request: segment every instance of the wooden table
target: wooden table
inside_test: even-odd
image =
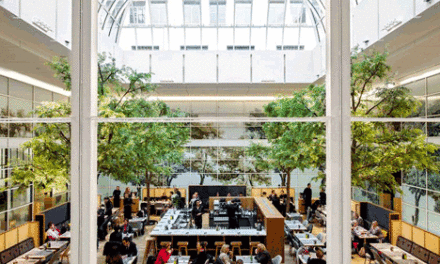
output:
[[[69,241],[52,241],[48,242],[39,247],[39,249],[43,249],[45,245],[49,249],[59,250],[65,247],[69,244]],[[50,242],[50,248],[48,245]]]
[[[26,256],[30,259],[46,260],[48,257],[54,254],[56,250],[51,249],[47,249],[47,250],[37,248],[33,248],[33,249],[17,258],[18,259],[25,259],[26,257]]]
[[[71,232],[69,231],[67,231],[58,237],[60,238],[58,239],[63,240],[70,240],[71,236]]]
[[[289,230],[291,232],[306,231],[307,229],[300,221],[296,220],[286,220],[285,223],[285,225]]]
[[[236,260],[240,260],[239,259],[243,260],[244,264],[258,263],[258,261],[257,261],[255,256],[252,256],[252,260],[251,261],[251,256],[249,255],[245,255],[241,256],[236,256]]]
[[[367,239],[378,239],[379,237],[375,235],[369,234],[367,230],[365,228],[358,226],[353,231],[353,232],[359,239],[363,239],[364,241],[364,246],[366,243]]]
[[[9,264],[38,264],[42,262],[38,259],[22,259],[18,258],[13,260],[9,262],[7,263]]]
[[[381,255],[392,261],[393,263],[400,264],[419,264],[426,263],[411,254],[396,246],[394,246],[389,243],[371,243],[370,246],[377,250],[377,251],[382,253]],[[407,255],[407,259],[403,259],[402,257],[403,253]],[[391,251],[391,246],[393,249],[393,251]]]
[[[179,257],[178,258],[178,263],[181,264],[188,264],[190,260],[190,256],[180,256],[180,257],[175,255],[171,255],[167,262],[168,263],[174,263],[175,258]]]

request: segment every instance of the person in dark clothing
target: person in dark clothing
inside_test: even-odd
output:
[[[326,262],[327,261],[323,260],[324,254],[321,250],[317,250],[316,253],[316,258],[310,258],[307,262],[307,264],[326,264]]]
[[[121,253],[122,255],[126,255],[128,257],[137,256],[138,251],[137,250],[136,244],[128,239],[130,238],[125,237],[122,243],[124,247],[123,248]],[[136,262],[135,260],[134,264]]]
[[[312,204],[311,205],[312,198],[312,194],[311,185],[309,182],[307,185],[307,189],[306,187],[303,192],[303,197],[305,205],[305,210],[307,213],[308,206],[309,208]]]
[[[131,197],[131,193],[127,193],[127,191],[124,195],[124,202],[123,200],[124,206],[124,218],[127,219],[131,219],[132,217],[132,204],[133,202]]]
[[[122,228],[118,226],[116,226],[113,233],[111,234],[110,235],[109,241],[114,241],[122,243]]]
[[[113,198],[114,206],[115,208],[119,208],[120,206],[120,197],[121,193],[120,188],[121,187],[117,186],[113,193]]]
[[[239,228],[238,220],[236,216],[236,215],[237,210],[238,212],[239,206],[235,199],[233,199],[230,204],[226,204],[226,208],[229,222],[229,229],[234,229]]]
[[[192,262],[192,264],[204,264],[208,259],[211,261],[213,257],[209,254],[207,254],[206,250],[207,242],[199,242],[198,241],[197,246],[198,253],[196,257]]]
[[[181,209],[183,207],[182,196],[181,192],[176,188],[174,190],[175,194],[177,194],[178,198],[177,209]]]
[[[124,219],[124,223],[122,227],[121,228],[123,233],[134,233],[132,228],[129,224],[129,220],[128,219]]]
[[[203,210],[204,210],[200,200],[197,200],[195,205],[192,210],[192,216],[194,220],[195,224],[195,226],[198,228],[196,229],[201,229],[202,227],[202,218]]]
[[[294,202],[293,197],[290,197],[290,205],[289,212],[292,213],[296,213],[296,210]]]
[[[272,264],[272,260],[270,254],[267,250],[265,246],[265,245],[260,243],[259,245],[258,243],[256,250],[255,248],[256,259],[258,263],[263,264]]]
[[[109,241],[104,245],[103,254],[106,258],[106,264],[120,264],[122,263],[121,252],[123,251],[123,247],[122,243],[114,241]]]
[[[280,200],[275,192],[272,196],[272,203],[276,209],[280,212],[281,212],[280,204]]]
[[[321,191],[319,195],[320,195],[320,205],[325,206],[326,204],[326,194],[324,188],[321,188]]]
[[[107,197],[106,196],[104,200],[105,204],[105,215],[109,216],[109,218],[112,214],[113,205],[109,198]]]

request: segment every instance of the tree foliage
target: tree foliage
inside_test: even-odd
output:
[[[154,182],[153,177],[159,173],[168,174],[171,170],[169,166],[164,166],[164,160],[179,162],[183,151],[183,146],[189,137],[189,131],[177,123],[99,123],[98,128],[98,175],[108,175],[115,179],[126,183],[132,181],[139,182],[139,175],[149,174],[148,182]],[[98,58],[98,116],[107,118],[180,116],[184,113],[171,111],[165,103],[158,101],[148,101],[148,95],[156,88],[149,83],[151,75],[147,73],[140,73],[128,67],[118,67],[114,58],[107,57],[105,53]],[[31,182],[40,189],[65,188],[70,178],[70,136],[71,128],[69,123],[64,124],[57,123],[53,124],[39,124],[35,125],[36,136],[22,146],[31,149],[34,157],[32,164],[21,164],[18,160],[16,165],[26,165],[15,168],[9,182],[14,185],[18,185],[22,189],[28,188]],[[62,117],[68,117],[71,113],[71,107],[70,102],[47,102],[36,108],[35,115],[41,118]],[[64,82],[67,91],[71,89],[71,81],[70,66],[66,58],[56,58],[48,64],[55,71],[55,77]]]
[[[375,186],[379,192],[400,190],[394,174],[402,171],[406,171],[412,168],[438,171],[439,165],[433,155],[439,146],[426,142],[426,135],[416,126],[397,123],[369,122],[352,122],[351,162],[352,178],[352,185],[364,188],[368,186]],[[411,95],[411,91],[404,87],[373,87],[379,82],[388,81],[391,69],[386,62],[388,54],[375,52],[368,54],[354,50],[352,55],[351,106],[351,116],[372,117],[408,117],[417,112],[421,104]],[[253,145],[249,151],[260,163],[266,169],[277,168],[283,173],[287,175],[294,169],[317,168],[321,170],[318,179],[325,179],[325,128],[323,123],[297,123],[269,123],[264,125],[263,129],[270,144],[269,146]],[[312,85],[305,89],[294,92],[292,98],[281,98],[265,106],[265,113],[270,117],[317,117],[325,115],[325,87]],[[283,186],[290,184],[283,180]]]

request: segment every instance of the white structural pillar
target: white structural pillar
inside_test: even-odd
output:
[[[326,83],[327,95],[327,103],[326,107],[328,120],[326,131],[327,138],[326,143],[327,158],[326,162],[327,206],[329,213],[327,223],[327,263],[334,264],[347,264],[351,263],[350,201],[351,197],[351,165],[350,144],[351,140],[350,117],[350,0],[326,0],[326,21],[327,53],[326,57],[327,65]]]
[[[97,263],[97,216],[96,211],[97,205],[97,127],[95,119],[97,112],[97,0],[74,0],[72,8],[72,51],[70,60],[72,77],[72,92],[71,101],[72,105],[71,165],[71,220],[72,224],[71,253],[71,263],[80,264],[90,264]]]

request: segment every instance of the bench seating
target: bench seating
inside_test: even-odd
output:
[[[423,261],[430,264],[436,264],[440,263],[440,257],[437,253],[432,252],[425,248],[401,236],[399,236],[397,240],[396,246],[406,251]]]
[[[20,243],[0,252],[0,264],[5,264],[18,257],[33,249],[35,247],[34,243],[33,238],[28,238]]]

